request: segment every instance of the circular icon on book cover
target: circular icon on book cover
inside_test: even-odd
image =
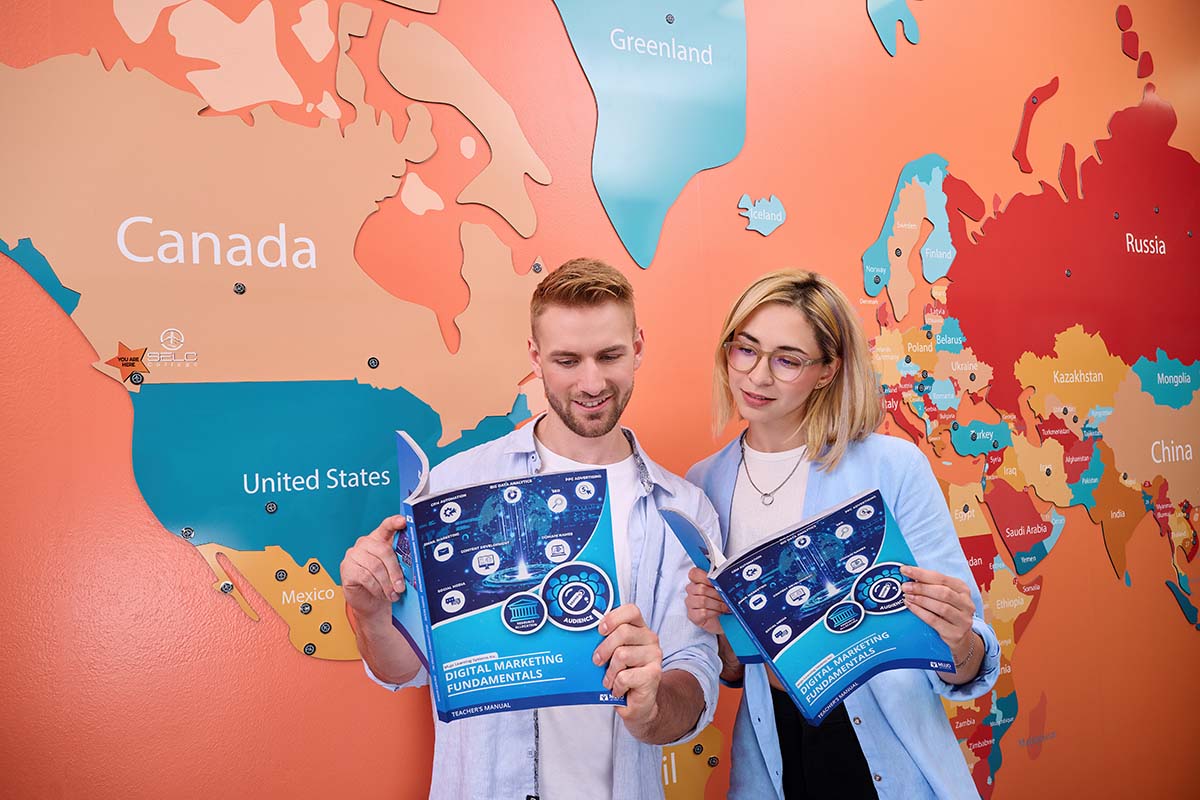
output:
[[[570,544],[563,539],[557,538],[549,541],[545,546],[544,551],[547,558],[551,563],[562,563],[571,557]]]
[[[903,593],[900,586],[907,580],[900,572],[900,564],[885,562],[877,564],[860,575],[856,581],[853,593],[854,598],[861,604],[867,613],[878,614],[892,613],[904,608]]]
[[[767,599],[765,595],[761,593],[758,593],[749,597],[748,604],[751,609],[756,611],[762,609],[767,603]]]
[[[856,511],[856,516],[861,520],[868,520],[874,515],[875,509],[873,505],[868,504],[859,507]]]
[[[805,585],[798,585],[790,588],[785,595],[785,600],[789,606],[797,607],[805,604],[811,596],[810,590]]]
[[[595,494],[595,486],[589,481],[580,481],[575,488],[575,492],[578,497],[583,500],[590,500]]]
[[[552,569],[541,586],[541,596],[547,607],[549,620],[556,626],[568,630],[586,630],[596,627],[612,605],[613,591],[610,580],[601,568],[586,562],[568,562]]]
[[[517,486],[507,486],[502,493],[503,499],[510,504],[515,504],[519,502],[523,495],[522,490]]]
[[[870,565],[870,560],[865,556],[860,554],[856,554],[847,559],[844,565],[847,572],[854,574],[860,573]]]
[[[452,590],[445,593],[442,597],[441,602],[441,606],[444,612],[452,614],[456,613],[464,607],[465,601],[465,595],[460,590]]]
[[[748,581],[753,581],[758,579],[762,574],[762,569],[760,565],[756,564],[750,564],[743,569],[742,574],[743,578]]]
[[[782,644],[788,641],[792,636],[792,628],[786,624],[780,624],[771,630],[770,634],[772,641],[776,644]]]
[[[857,627],[865,617],[865,613],[861,605],[853,601],[843,601],[830,608],[823,619],[826,629],[835,634],[846,633]]]
[[[549,497],[547,501],[547,508],[553,513],[561,513],[566,510],[568,503],[566,496],[558,492],[556,492]]]
[[[547,606],[540,596],[532,593],[519,593],[513,595],[506,600],[501,610],[501,620],[506,629],[518,635],[529,635],[542,628],[547,619]]]
[[[853,526],[847,523],[844,523],[836,528],[835,533],[836,538],[843,540],[850,538],[854,532]]]
[[[449,524],[457,521],[461,515],[461,506],[455,502],[448,502],[441,506],[439,513],[440,519],[445,523]]]
[[[472,558],[472,567],[475,572],[480,575],[490,575],[498,570],[500,563],[500,555],[494,550],[489,548],[477,551]]]
[[[811,537],[807,535],[800,535],[794,542],[794,546],[799,549],[806,549],[811,543]]]

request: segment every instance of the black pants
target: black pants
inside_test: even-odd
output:
[[[786,693],[772,688],[772,696],[783,765],[782,781],[786,800],[803,800],[807,798],[837,798],[841,800],[876,799],[877,795],[869,767],[854,732],[844,705],[840,705],[817,726],[807,723]]]

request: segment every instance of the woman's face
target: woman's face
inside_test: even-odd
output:
[[[811,325],[804,315],[793,307],[779,303],[767,303],[755,310],[734,333],[732,346],[741,350],[741,356],[746,357],[750,349],[756,349],[763,355],[749,372],[738,371],[730,365],[731,358],[737,355],[727,351],[726,368],[731,391],[740,416],[753,426],[767,429],[776,428],[789,434],[799,426],[809,397],[817,386],[826,384],[837,371],[838,359],[827,365],[819,361],[822,356]],[[780,380],[777,375],[795,371],[795,364],[810,359],[819,359],[802,369],[793,381]],[[776,366],[773,373],[770,364],[772,360]]]

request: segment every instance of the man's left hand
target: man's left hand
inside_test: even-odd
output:
[[[662,675],[662,653],[657,634],[646,626],[639,608],[635,604],[627,603],[607,613],[599,625],[599,632],[606,637],[595,651],[593,659],[597,665],[609,664],[602,684],[616,697],[625,696],[626,706],[615,709],[633,734],[646,730],[653,722],[658,713],[657,697]]]

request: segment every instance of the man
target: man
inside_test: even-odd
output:
[[[714,638],[688,622],[684,603],[689,560],[658,514],[660,506],[681,509],[716,533],[716,513],[700,491],[644,457],[632,433],[617,424],[632,393],[635,373],[643,358],[644,336],[635,319],[632,287],[616,269],[595,260],[575,259],[545,277],[533,294],[528,348],[534,374],[543,381],[551,412],[510,435],[454,456],[430,471],[431,492],[547,471],[607,468],[613,509],[614,545],[620,594],[627,602],[607,614],[598,627],[604,638],[594,654],[595,663],[608,666],[603,686],[627,700],[627,706],[577,706],[506,712],[435,724],[435,747],[431,798],[662,798],[661,746],[690,739],[710,721],[716,705],[720,665]],[[391,545],[393,534],[404,526],[403,516],[393,516],[348,549],[341,571],[347,607],[369,675],[390,689],[427,684],[430,679],[405,639],[391,624],[390,607],[405,585]]]

